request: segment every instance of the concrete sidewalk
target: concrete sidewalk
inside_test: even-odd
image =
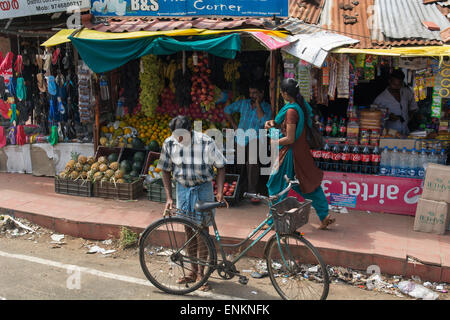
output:
[[[345,214],[334,214],[338,221],[330,231],[318,231],[319,220],[313,211],[309,223],[301,229],[307,239],[319,249],[327,264],[363,270],[372,265],[379,265],[382,273],[408,276],[415,275],[424,280],[450,283],[450,232],[442,236],[413,231],[414,217],[374,213],[352,212]],[[145,197],[137,201],[122,201],[61,195],[54,192],[54,179],[21,174],[12,174],[0,173],[0,213],[9,214],[28,219],[32,222],[60,233],[95,240],[102,240],[112,237],[118,237],[122,226],[128,227],[139,233],[150,224],[161,217],[164,205],[162,203],[150,202]],[[222,238],[234,242],[246,238],[252,228],[264,219],[266,212],[264,205],[254,206],[247,203],[228,209],[218,209],[216,219]],[[249,252],[250,256],[263,256],[264,241]],[[408,257],[413,257],[417,262],[412,262]]]

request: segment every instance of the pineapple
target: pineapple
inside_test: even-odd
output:
[[[105,172],[105,176],[109,178],[113,177],[115,173],[115,171],[114,171],[110,169]]]
[[[107,158],[103,156],[101,157],[99,157],[98,162],[98,163],[103,164],[107,164]]]
[[[124,175],[123,171],[119,170],[117,170],[114,175],[114,178],[117,180],[122,179]]]
[[[117,171],[119,168],[119,163],[117,162],[112,162],[109,166],[109,168],[115,171]]]
[[[87,164],[92,165],[95,163],[95,158],[91,156],[87,159]]]
[[[83,164],[79,163],[76,163],[75,166],[75,170],[80,172],[83,171]]]
[[[91,170],[91,166],[89,164],[85,164],[83,167],[83,171],[87,171],[86,172]]]
[[[99,167],[100,172],[104,172],[103,173],[107,171],[108,170],[108,166],[106,164],[102,163]]]
[[[83,165],[86,164],[87,160],[87,157],[82,155],[80,155],[77,160],[78,160],[79,163]]]

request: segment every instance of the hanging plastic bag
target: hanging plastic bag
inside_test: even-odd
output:
[[[27,95],[26,94],[26,88],[24,78],[20,77],[21,78],[17,78],[16,93],[16,95],[20,102],[21,101],[26,100]]]
[[[0,126],[0,148],[4,147],[6,145],[6,141],[5,130],[3,126]]]
[[[15,126],[14,126],[10,128],[8,134],[8,138],[9,142],[11,145],[15,145],[16,143],[16,134],[17,130]]]
[[[48,138],[47,140],[52,146],[57,144],[58,142],[58,127],[55,125],[51,127],[51,134]]]

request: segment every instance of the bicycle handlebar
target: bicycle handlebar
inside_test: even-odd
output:
[[[287,188],[282,191],[278,194],[273,196],[268,197],[258,194],[248,193],[244,193],[243,196],[245,198],[251,198],[263,200],[272,201],[276,200],[291,190],[293,186],[298,185],[299,183],[298,179],[291,180],[286,174],[284,178],[288,184]]]

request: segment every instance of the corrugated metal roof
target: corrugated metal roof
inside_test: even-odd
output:
[[[439,10],[436,4],[424,4],[422,0],[375,0],[375,10],[378,16],[379,27],[384,36],[389,39],[409,39],[413,38],[418,39],[441,41],[440,31],[432,31],[425,27],[423,23],[425,21],[435,22],[443,31],[450,26],[450,22]],[[379,33],[375,39],[379,41]]]
[[[316,25],[308,24],[297,18],[289,18],[276,28],[279,29],[283,29],[288,31],[295,35],[296,34],[309,34],[316,33],[320,31],[322,31],[321,27]]]
[[[372,48],[371,35],[367,21],[369,15],[373,10],[374,0],[359,0],[357,6],[351,3],[356,1],[343,0],[341,1],[334,0],[330,1],[329,0],[325,3],[320,22],[321,26],[330,31],[339,33],[360,41],[355,47],[360,48]]]
[[[318,24],[322,10],[326,0],[291,0],[289,4],[289,17],[298,19],[311,24]]]
[[[90,19],[83,21],[83,25],[87,28],[94,30],[105,32],[115,32],[152,31],[161,31],[187,29],[193,28],[214,30],[237,29],[235,28],[254,27],[272,29],[275,27],[272,20],[261,18],[241,18],[243,19],[229,18],[184,18],[168,19],[130,18],[118,18],[109,18],[103,22],[95,23]]]
[[[444,30],[449,22],[440,12],[435,4],[431,4],[423,5],[422,0],[359,0],[356,6],[350,0],[327,0],[324,7],[320,21],[320,25],[324,28],[330,31],[339,33],[360,41],[354,48],[385,48],[401,46],[415,46],[442,45],[442,43],[439,31],[433,33],[427,29],[428,32],[426,37],[418,33],[416,29],[423,27],[422,21],[432,21],[441,26]],[[396,2],[401,2],[402,10],[394,6]],[[418,5],[426,8],[419,8],[422,10],[417,10]],[[389,31],[385,35],[385,27]]]

